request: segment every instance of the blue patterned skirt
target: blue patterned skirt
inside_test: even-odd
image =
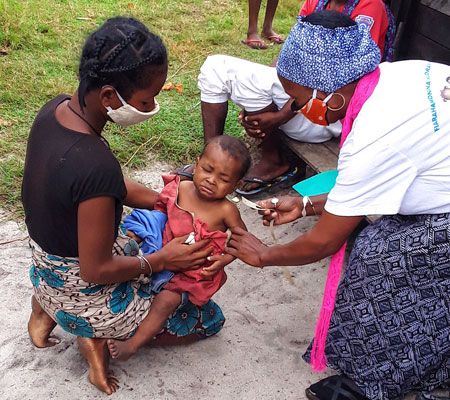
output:
[[[96,338],[110,338],[125,339],[131,336],[148,313],[155,295],[151,290],[151,283],[148,277],[143,276],[139,278],[118,284],[98,285],[88,283],[82,280],[79,274],[79,258],[62,257],[49,254],[44,251],[35,243],[31,241],[32,257],[33,263],[29,272],[34,291],[35,298],[43,308],[64,330],[77,336]],[[211,300],[199,308],[188,301],[180,306],[167,321],[162,333],[166,332],[179,337],[195,334],[202,338],[213,335],[220,331],[224,323],[225,319],[219,306]],[[123,254],[129,244],[128,240],[120,236],[114,245],[113,254]]]
[[[341,282],[338,289],[336,303],[327,338],[326,353],[328,365],[355,381],[369,399],[398,399],[410,391],[431,390],[441,385],[450,378],[450,214],[407,216],[385,216],[363,230],[357,237]],[[304,357],[308,362],[310,354],[310,348]]]

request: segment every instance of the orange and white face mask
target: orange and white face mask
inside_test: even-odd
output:
[[[345,103],[345,98],[339,93],[334,92],[328,95],[325,99],[321,100],[317,98],[317,89],[314,89],[311,99],[299,110],[295,112],[300,112],[308,119],[315,124],[324,126],[328,126],[329,124],[326,118],[326,114],[327,110],[334,111],[339,111],[344,107]],[[338,108],[332,108],[327,105],[327,102],[331,99],[333,95],[339,95],[343,100],[343,104]]]

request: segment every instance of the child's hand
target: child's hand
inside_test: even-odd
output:
[[[211,265],[202,269],[201,273],[204,279],[211,280],[215,274],[216,274],[227,265],[232,262],[235,258],[228,254],[223,254],[221,255],[215,255],[207,257],[208,262],[209,261],[213,263]]]

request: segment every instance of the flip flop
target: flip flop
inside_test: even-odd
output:
[[[267,36],[263,35],[264,38],[275,44],[280,44],[284,43],[284,40],[282,36],[278,34],[274,34],[274,35]]]
[[[297,175],[298,171],[297,167],[293,167],[283,174],[279,176],[272,179],[267,180],[256,177],[248,177],[243,179],[244,183],[252,183],[260,185],[257,188],[246,191],[241,189],[237,189],[234,191],[240,195],[248,196],[256,194],[269,189],[275,186],[292,178]]]
[[[267,49],[268,47],[266,43],[261,39],[244,39],[246,40],[241,40],[241,43],[253,49],[262,50]]]
[[[178,168],[174,171],[173,170],[173,174],[178,175],[181,177],[183,177],[189,180],[192,180],[193,178],[193,173],[191,172],[193,167],[193,164],[188,164]]]
[[[305,393],[308,399],[313,400],[368,400],[354,382],[347,378],[341,375],[334,375],[321,380],[305,390]]]

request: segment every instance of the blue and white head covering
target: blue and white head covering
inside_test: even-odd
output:
[[[298,17],[298,21],[291,31],[281,51],[277,64],[277,71],[279,75],[286,79],[302,86],[330,93],[361,77],[374,70],[380,62],[380,51],[376,43],[372,40],[368,28],[363,24],[358,24],[346,27],[328,28],[302,21],[305,17]]]

